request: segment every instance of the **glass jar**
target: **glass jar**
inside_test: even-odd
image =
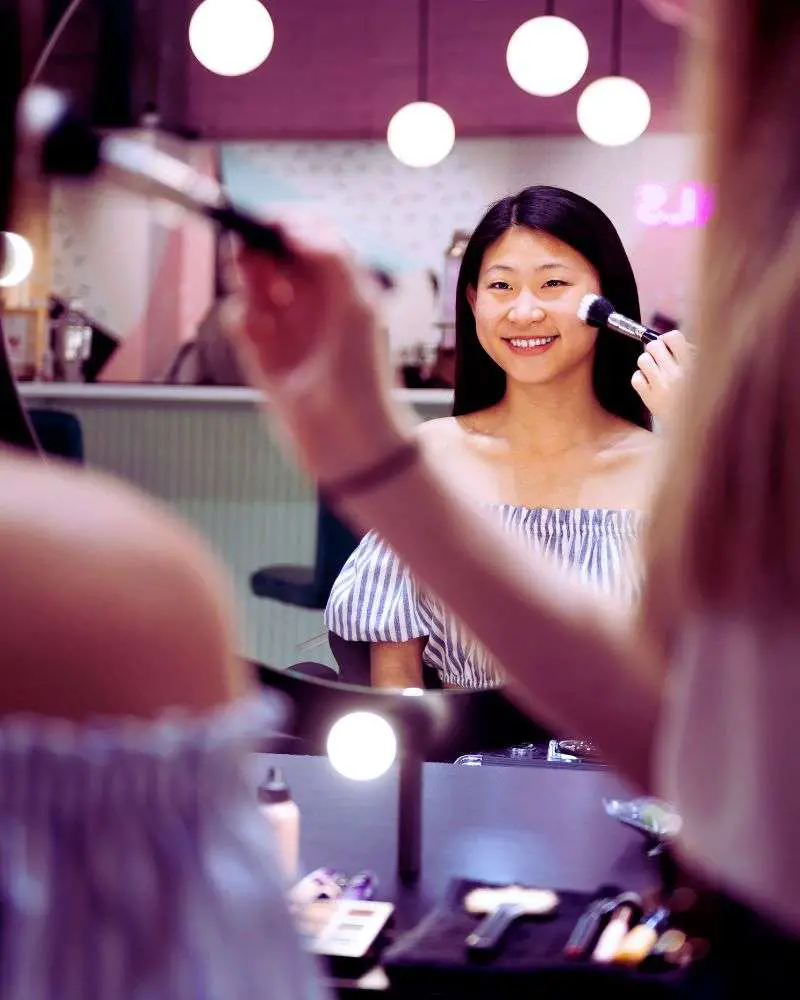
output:
[[[455,230],[452,241],[445,254],[441,299],[440,325],[441,329],[441,347],[446,350],[451,349],[455,346],[456,293],[458,277],[463,256],[470,238],[470,233],[463,230]]]

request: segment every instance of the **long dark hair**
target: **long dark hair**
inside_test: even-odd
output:
[[[574,193],[555,187],[533,186],[493,204],[473,232],[462,259],[456,291],[456,366],[453,416],[476,412],[497,404],[505,395],[506,375],[484,350],[478,339],[474,315],[468,299],[468,288],[476,286],[485,251],[514,226],[521,226],[553,236],[570,246],[591,263],[598,273],[602,294],[613,303],[617,311],[635,320],[641,320],[637,286],[630,262],[617,231],[608,217],[590,201]],[[598,334],[593,365],[593,387],[597,399],[606,410],[643,428],[651,429],[651,415],[630,383],[642,350],[638,343],[613,332],[602,330]]]
[[[15,142],[15,119],[17,102],[20,91],[22,68],[21,52],[22,40],[20,18],[22,0],[0,0],[0,233],[8,228],[11,216]],[[32,450],[38,450],[35,438],[18,394],[7,351],[0,318],[0,442]],[[0,272],[4,266],[4,241],[0,241]]]

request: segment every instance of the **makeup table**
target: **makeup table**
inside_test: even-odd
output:
[[[395,903],[398,931],[408,930],[440,901],[451,878],[462,877],[500,883],[516,882],[564,890],[592,891],[604,883],[615,883],[627,889],[642,890],[658,883],[656,865],[646,858],[642,836],[607,817],[602,804],[603,797],[628,798],[633,793],[608,770],[546,764],[518,767],[465,767],[448,764],[424,764],[422,870],[417,882],[404,886],[396,875],[397,776],[393,771],[374,781],[360,783],[341,777],[324,757],[263,755],[263,764],[279,765],[301,810],[301,861],[304,872],[328,865],[353,874],[366,868],[374,871],[380,881],[375,898]],[[336,984],[340,996],[353,996],[371,988],[382,989],[380,976],[367,978],[359,984]]]

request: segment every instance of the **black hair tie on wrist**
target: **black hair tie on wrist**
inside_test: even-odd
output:
[[[332,508],[340,501],[349,497],[371,491],[386,484],[413,466],[419,457],[419,444],[415,438],[407,441],[369,467],[327,485],[320,484],[320,492],[323,499]]]

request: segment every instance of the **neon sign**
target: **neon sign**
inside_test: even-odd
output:
[[[679,184],[673,188],[657,183],[648,183],[636,189],[636,218],[646,226],[680,228],[704,226],[713,212],[713,195],[709,189],[698,183]]]

